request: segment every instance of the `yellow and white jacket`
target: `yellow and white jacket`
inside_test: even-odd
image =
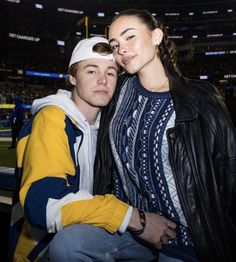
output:
[[[9,247],[9,261],[40,261],[45,255],[48,244],[56,232],[69,225],[77,223],[86,223],[101,227],[112,233],[127,228],[127,216],[130,216],[131,211],[128,205],[120,201],[112,195],[98,196],[92,196],[93,180],[93,167],[96,144],[97,130],[99,126],[99,116],[94,126],[90,126],[84,117],[72,101],[70,92],[60,89],[57,94],[33,101],[32,110],[33,117],[22,130],[17,148],[17,166],[16,171],[17,187],[14,193],[14,205],[13,203]]]

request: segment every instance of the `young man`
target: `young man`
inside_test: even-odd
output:
[[[48,244],[57,232],[66,226],[78,223],[85,223],[104,228],[110,232],[115,232],[121,227],[126,213],[131,213],[128,205],[121,202],[111,195],[101,196],[93,196],[93,168],[96,145],[97,132],[99,125],[100,109],[108,104],[116,87],[118,69],[106,39],[99,37],[81,40],[75,48],[72,54],[69,65],[69,82],[72,86],[72,91],[61,90],[56,94],[41,99],[35,100],[32,106],[32,112],[34,116],[21,133],[17,148],[17,189],[14,196],[14,203],[12,211],[12,217],[9,247],[10,260],[19,261],[33,261],[38,259],[42,261],[46,261]]]

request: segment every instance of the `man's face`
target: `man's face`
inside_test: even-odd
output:
[[[116,86],[117,78],[117,66],[115,62],[109,60],[101,59],[88,59],[78,63],[76,75],[74,77],[70,75],[69,78],[71,84],[75,86],[73,95],[74,95],[73,99],[75,103],[79,108],[87,111],[91,108],[98,107],[98,108],[106,106],[111,99],[113,95]]]

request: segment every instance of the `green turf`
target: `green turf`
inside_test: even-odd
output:
[[[9,141],[0,141],[0,166],[11,167],[15,167],[16,159],[16,150],[14,149],[9,150],[8,147],[9,147],[11,142]]]

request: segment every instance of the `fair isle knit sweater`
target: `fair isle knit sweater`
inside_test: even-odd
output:
[[[135,207],[151,212],[158,213],[173,221],[177,224],[177,236],[175,241],[170,241],[169,245],[182,246],[193,246],[187,225],[179,200],[174,179],[168,157],[168,147],[166,135],[166,130],[174,126],[175,114],[173,103],[170,92],[151,92],[143,87],[136,76],[128,80],[122,90],[117,105],[116,111],[111,124],[110,131],[110,138],[114,157],[117,167],[117,171],[114,175],[114,192],[117,197],[128,202]]]

